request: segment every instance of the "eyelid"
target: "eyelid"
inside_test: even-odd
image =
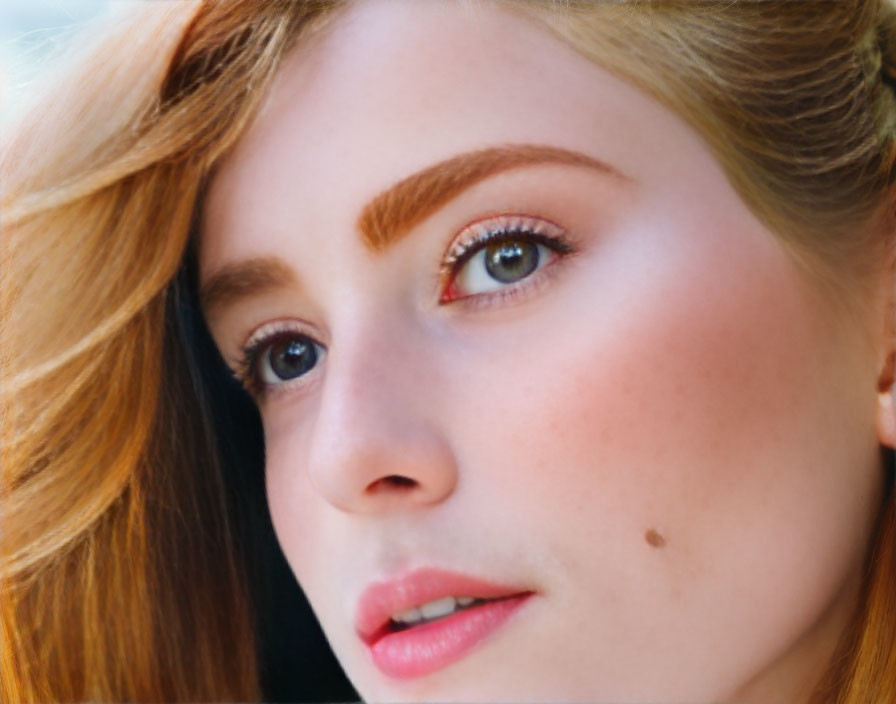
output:
[[[443,256],[443,269],[449,270],[458,266],[463,260],[464,255],[469,253],[472,245],[494,237],[502,232],[512,233],[518,231],[539,235],[549,239],[562,238],[567,231],[559,225],[545,218],[522,214],[497,214],[478,219],[464,226],[450,243]]]
[[[316,341],[319,341],[320,335],[308,325],[294,319],[279,319],[264,323],[252,330],[241,346],[243,349],[251,347],[272,337],[279,333],[290,332],[302,334]]]

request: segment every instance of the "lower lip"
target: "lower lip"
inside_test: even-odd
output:
[[[367,647],[374,663],[384,674],[397,679],[409,679],[426,675],[460,659],[480,642],[502,626],[533,594],[525,594],[520,596],[488,602],[456,613],[436,621],[399,632],[387,633]]]

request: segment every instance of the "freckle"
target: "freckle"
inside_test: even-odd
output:
[[[658,532],[652,528],[646,532],[645,537],[646,542],[653,547],[658,548],[663,548],[666,544],[666,539]]]

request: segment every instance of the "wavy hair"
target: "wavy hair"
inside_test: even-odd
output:
[[[147,3],[109,21],[87,49],[80,49],[8,136],[0,161],[2,188],[2,258],[0,262],[0,522],[0,694],[3,702],[99,700],[156,701],[249,701],[263,697],[258,610],[252,603],[251,576],[261,560],[251,534],[258,524],[260,449],[251,414],[227,420],[227,391],[202,371],[216,361],[196,339],[203,329],[193,296],[195,271],[190,247],[206,180],[249,123],[285,53],[309,33],[323,30],[342,3],[337,0],[185,0]],[[502,1],[544,25],[580,52],[642,88],[690,122],[707,140],[741,197],[799,258],[834,288],[860,300],[867,281],[892,269],[893,180],[896,157],[896,21],[889,0],[768,0],[634,0],[607,3]],[[815,695],[818,702],[896,701],[896,520],[891,462],[889,487],[868,556],[863,604]],[[245,462],[248,480],[232,471]]]

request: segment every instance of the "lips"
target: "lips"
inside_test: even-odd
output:
[[[391,616],[432,601],[449,596],[460,597],[464,596],[482,599],[494,599],[531,594],[531,590],[499,584],[444,570],[428,568],[416,570],[399,579],[383,582],[375,582],[368,586],[361,595],[355,617],[355,628],[360,638],[369,646],[390,632],[389,624]]]

